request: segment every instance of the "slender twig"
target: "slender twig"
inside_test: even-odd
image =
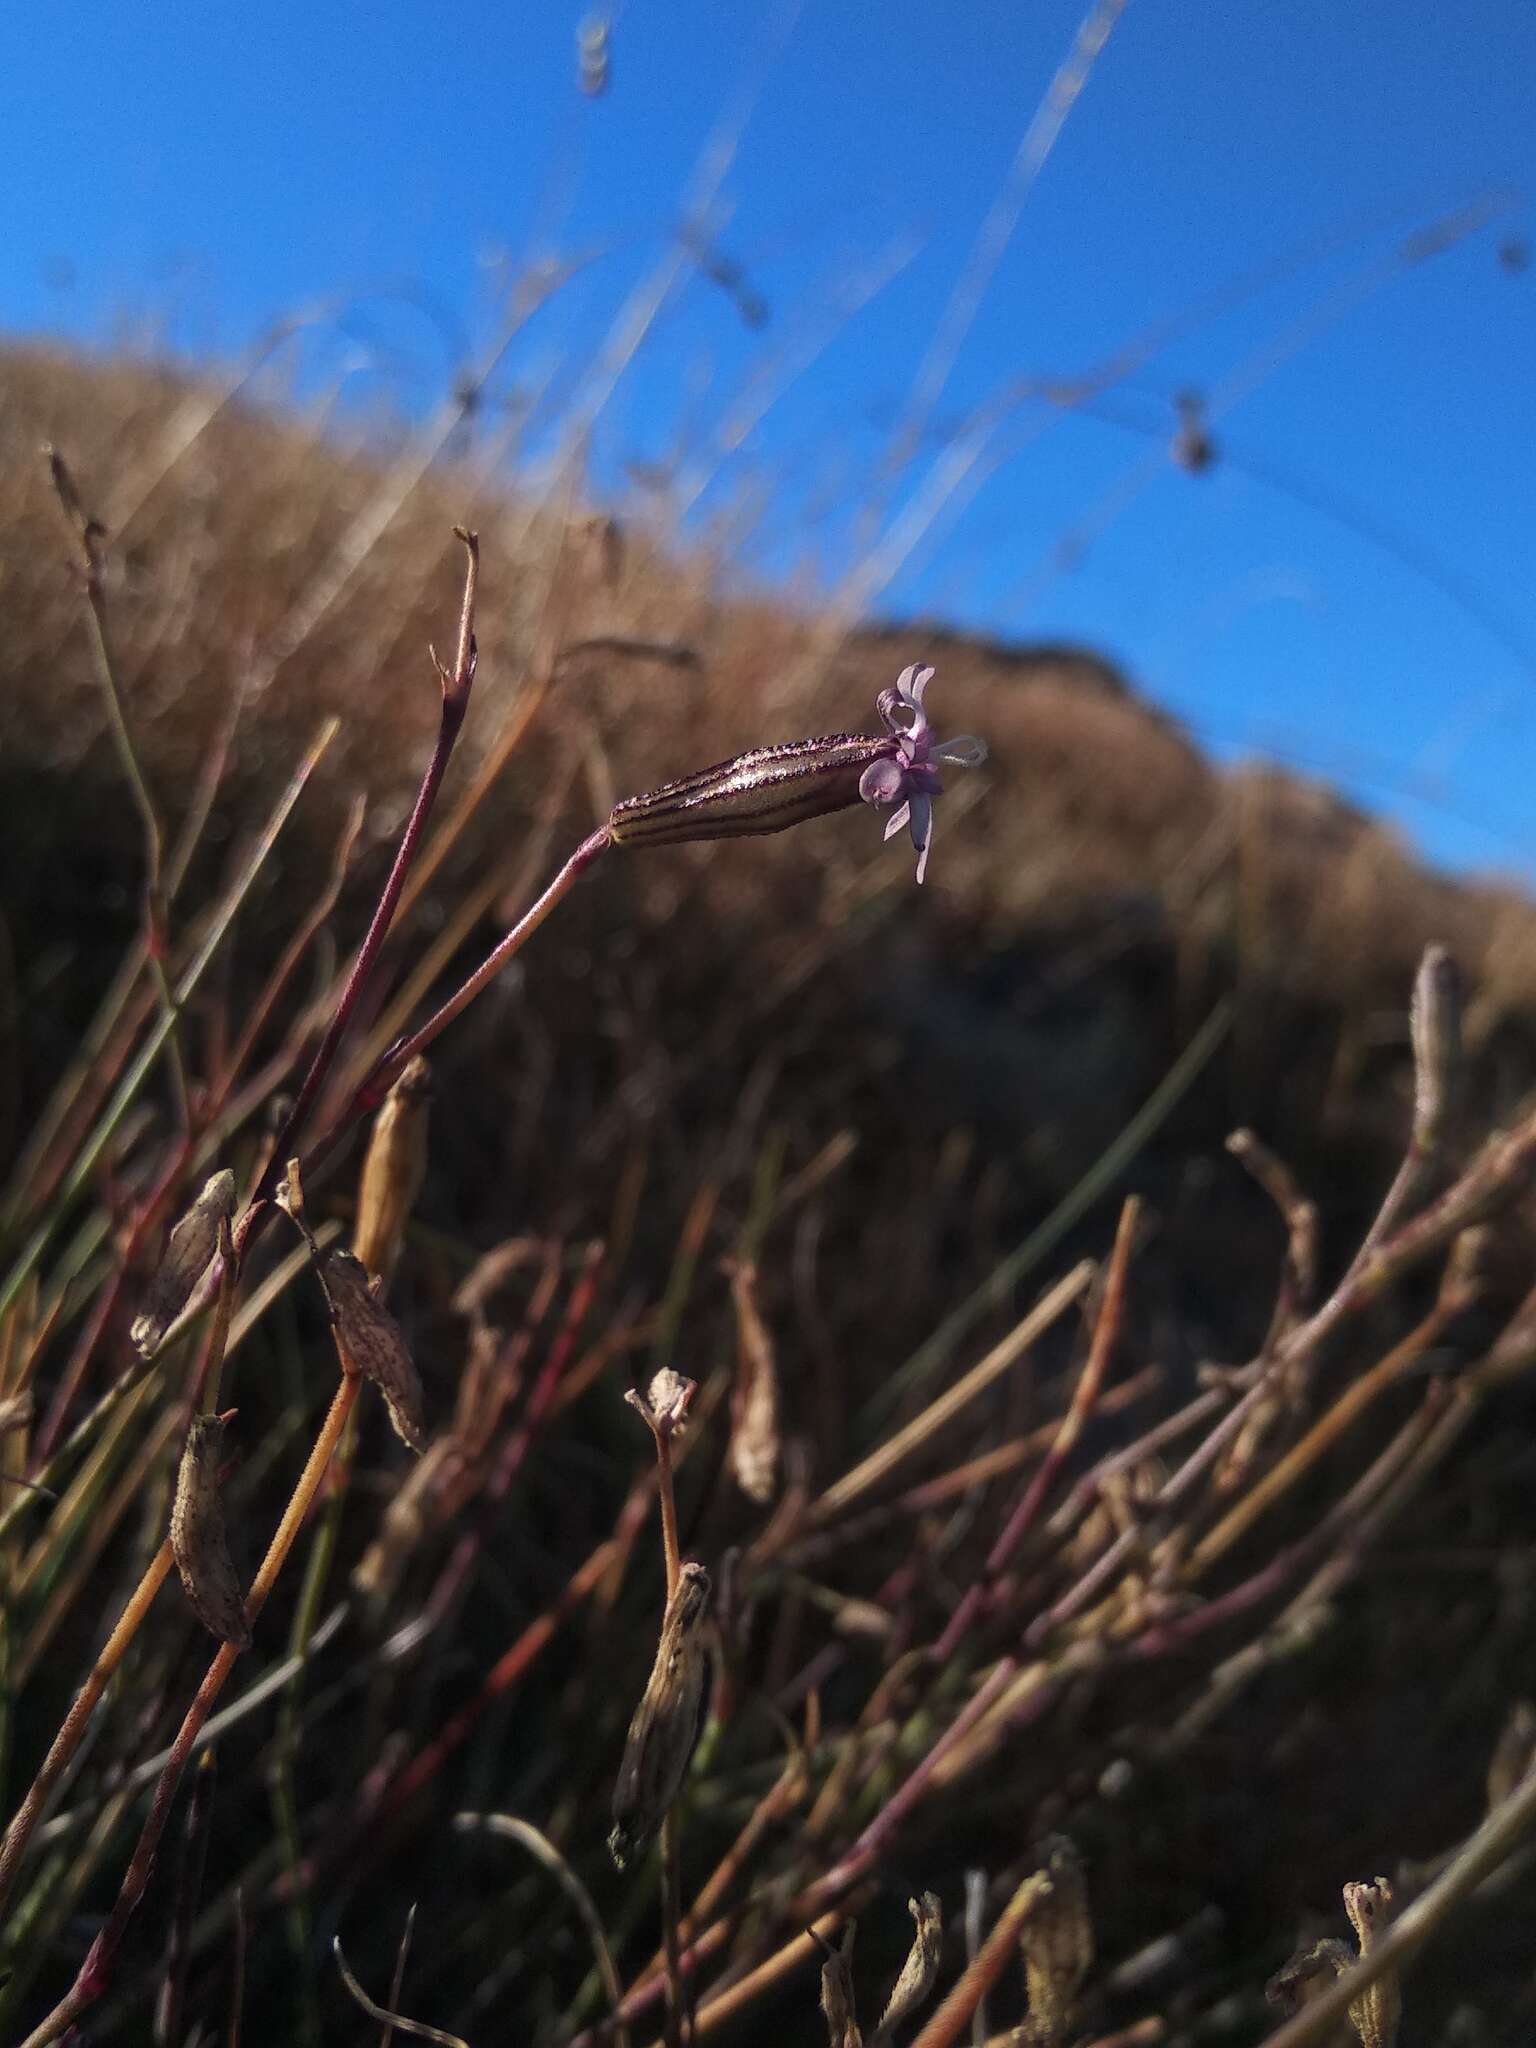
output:
[[[1139,1200],[1131,1195],[1123,1206],[1092,1341],[1073,1395],[1052,1442],[987,1556],[984,1574],[970,1585],[932,1651],[935,1665],[944,1666],[966,1634],[997,1578],[1005,1571],[1040,1514],[1056,1476],[1071,1453],[1097,1401],[1123,1317],[1129,1261],[1139,1215]]]
[[[435,804],[437,793],[465,718],[476,669],[475,616],[479,557],[477,536],[465,528],[454,529],[467,554],[456,658],[451,671],[433,657],[441,687],[441,710],[437,738],[387,878],[353,967],[293,1102],[274,1141],[268,1165],[241,1221],[247,1231],[250,1217],[269,1201],[277,1186],[377,962],[401,894]]]
[[[102,548],[106,528],[85,510],[66,462],[54,448],[44,448],[58,500],[77,541],[91,627],[92,653],[119,759],[142,829],[144,844],[144,949],[167,1028],[164,1046],[181,1130],[192,1129],[190,1099],[180,1034],[179,1010],[167,976],[166,964],[169,948],[166,895],[162,878],[164,831],[129,729],[108,634]]]

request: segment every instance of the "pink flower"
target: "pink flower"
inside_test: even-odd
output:
[[[935,669],[913,665],[902,671],[893,689],[883,690],[877,699],[877,711],[897,742],[896,752],[872,762],[861,775],[858,792],[863,800],[879,808],[896,805],[884,832],[887,840],[908,825],[917,856],[916,880],[923,882],[932,840],[932,799],[944,790],[936,765],[968,767],[978,765],[986,759],[985,743],[968,734],[935,744],[922,699]]]

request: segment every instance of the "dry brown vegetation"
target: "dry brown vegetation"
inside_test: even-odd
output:
[[[661,1622],[644,1442],[618,1392],[672,1366],[700,1383],[677,1474],[683,1545],[714,1571],[725,1654],[683,1821],[684,1910],[762,1799],[768,1814],[729,1900],[754,1899],[700,1973],[701,2038],[815,2030],[813,1914],[863,1913],[856,1999],[870,2027],[906,1944],[905,1898],[935,1892],[946,1916],[944,1990],[963,1972],[965,1871],[974,1868],[1031,1970],[1033,2040],[1252,2041],[1266,2026],[1262,1989],[1302,1935],[1342,1932],[1342,1883],[1436,1860],[1479,1819],[1499,1735],[1536,1680],[1530,1644],[1529,1392],[1507,1364],[1476,1384],[1530,1278],[1522,1166],[1505,1170],[1475,1279],[1434,1279],[1453,1227],[1308,1337],[1382,1200],[1413,1116],[1406,999],[1427,943],[1448,946],[1469,990],[1457,1117],[1414,1192],[1442,1196],[1491,1125],[1513,1125],[1536,1071],[1536,911],[1518,889],[1454,885],[1328,791],[1270,770],[1221,775],[1105,663],[1076,649],[996,647],[929,625],[857,629],[732,586],[728,560],[593,513],[572,486],[535,503],[463,460],[340,451],[321,426],[161,371],[12,348],[0,366],[0,858],[5,872],[0,1145],[49,1178],[24,1141],[138,926],[142,837],[106,733],[68,541],[37,445],[64,449],[109,534],[107,599],[134,738],[174,839],[206,787],[211,809],[168,919],[184,947],[323,720],[341,725],[183,1027],[190,1072],[213,1086],[287,937],[319,898],[355,791],[369,806],[345,887],[214,1126],[219,1156],[249,1186],[271,1097],[291,1087],[379,886],[438,724],[428,643],[450,649],[461,521],[480,533],[479,680],[437,818],[479,804],[408,888],[347,1074],[449,988],[617,798],[759,742],[867,724],[874,695],[907,660],[932,660],[940,726],[985,734],[992,763],[945,799],[928,889],[862,810],[773,837],[608,858],[437,1047],[427,1171],[392,1297],[422,1369],[432,1442],[413,1471],[366,1401],[354,1472],[307,1534],[310,1604],[279,1586],[235,1696],[332,1617],[310,1665],[219,1743],[219,1787],[193,1795],[194,1852],[165,1851],[88,2038],[145,2039],[154,1995],[222,2030],[238,1946],[251,2038],[370,2039],[328,1958],[337,1929],[362,1982],[384,2000],[407,1906],[422,1900],[403,2006],[473,2038],[564,2041],[603,2008],[581,1919],[547,1871],[452,1831],[464,1807],[534,1819],[591,1890],[626,1985],[659,1984],[654,1877],[604,1867],[609,1795]],[[36,1499],[5,1526],[10,1813],[106,1633],[164,1534],[180,1440],[182,1355],[57,1510]],[[103,1300],[70,1422],[130,1369],[129,1326],[163,1234],[200,1184],[189,1169],[146,1218],[172,1115],[158,1079],[69,1206],[67,1250],[7,1311],[0,1402],[28,1365],[34,1428],[0,1422],[5,1470],[23,1470]],[[63,1993],[112,1900],[143,1812],[133,1770],[172,1737],[208,1646],[171,1584],[32,1864],[5,2038]],[[248,1578],[329,1396],[318,1303],[292,1287],[241,1342],[229,1541]],[[1510,1874],[1419,1970],[1402,2040],[1515,2043],[1530,2034],[1529,1883]],[[1127,1190],[1145,1205],[1122,1232],[1128,1269],[884,1479],[828,1492],[1006,1332],[1078,1255],[1106,1256]],[[1296,1354],[1208,1493],[1170,1525],[1152,1510],[1182,1452],[1154,1446],[1087,1494],[1073,1483],[1190,1403],[1257,1385],[1200,1379],[1209,1362],[1274,1358]],[[1060,1828],[1083,1855],[1095,1953],[1046,2027],[1033,1843]],[[1189,1552],[1412,1331],[1367,1427],[1322,1442],[1263,1535],[1222,1537],[1195,1592]],[[1272,1320],[1286,1232],[1222,1142],[1241,1123],[1282,1154],[1320,1210],[1320,1281]],[[767,1344],[780,1389],[779,1475],[766,1508],[724,1478],[730,1379]],[[1126,1547],[1113,1618],[994,1676],[1116,1532]],[[1224,998],[1231,1023],[1125,1163],[1078,1191]],[[1406,1524],[1366,1490],[1361,1553],[1331,1518],[1379,1458],[1429,1442]],[[357,1162],[305,1187],[313,1225],[351,1221]],[[932,1793],[854,1852],[949,1729]],[[1096,1354],[1107,1375],[1074,1440],[1040,1463]],[[1011,1255],[1063,1197],[1076,1205],[1036,1258]],[[994,2027],[1019,2023],[1023,1975],[993,1992]],[[944,1632],[973,1588],[987,1596],[955,1645]],[[1328,1556],[1348,1569],[1292,1612]],[[11,1253],[47,1203],[9,1213]],[[779,1976],[745,1974],[799,1940]],[[936,1676],[907,1653],[940,1641]]]

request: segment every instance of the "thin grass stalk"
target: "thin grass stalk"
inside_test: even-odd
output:
[[[1123,1319],[1129,1261],[1139,1215],[1139,1201],[1132,1195],[1123,1206],[1089,1352],[1070,1401],[1051,1444],[986,1557],[983,1575],[973,1582],[955,1608],[933,1651],[934,1662],[943,1668],[963,1640],[999,1576],[1006,1570],[1042,1511],[1051,1486],[1076,1443],[1098,1399]]]
[[[169,1534],[152,1559],[69,1710],[0,1847],[0,1924],[30,1837],[52,1791],[76,1751],[107,1683],[122,1661],[175,1560]],[[213,1379],[227,1343],[233,1306],[235,1276],[232,1262],[226,1262],[209,1349]]]
[[[108,633],[102,557],[103,526],[84,511],[68,466],[54,448],[45,450],[59,503],[79,546],[94,663],[118,757],[141,826],[144,844],[144,950],[166,1027],[164,1044],[178,1122],[183,1133],[192,1131],[190,1100],[177,1005],[165,970],[168,952],[167,907],[162,875],[164,834],[157,809],[136,751],[122,699]]]
[[[145,1890],[182,1775],[199,1734],[240,1654],[238,1648],[224,1643],[217,1652],[185,1716],[151,1800],[150,1810],[110,1913],[65,1997],[28,2037],[22,2048],[39,2048],[58,2039],[99,1999],[108,1984],[116,1953]],[[361,1387],[359,1375],[345,1372],[244,1605],[248,1622],[254,1623],[272,1590],[313,1499]]]
[[[150,1033],[73,1162],[52,1206],[33,1228],[0,1287],[0,1315],[8,1309],[50,1243],[65,1211],[88,1185],[103,1154],[159,1054],[169,1027],[163,1017]],[[243,867],[210,920],[208,933],[173,989],[177,1008],[184,1009],[232,926],[236,914],[261,871],[284,824],[340,726],[336,719],[327,720],[294,774]]]

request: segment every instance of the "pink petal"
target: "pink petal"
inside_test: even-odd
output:
[[[895,802],[905,788],[905,778],[901,765],[893,758],[881,758],[870,764],[864,771],[859,784],[859,794],[863,800],[875,806]]]

